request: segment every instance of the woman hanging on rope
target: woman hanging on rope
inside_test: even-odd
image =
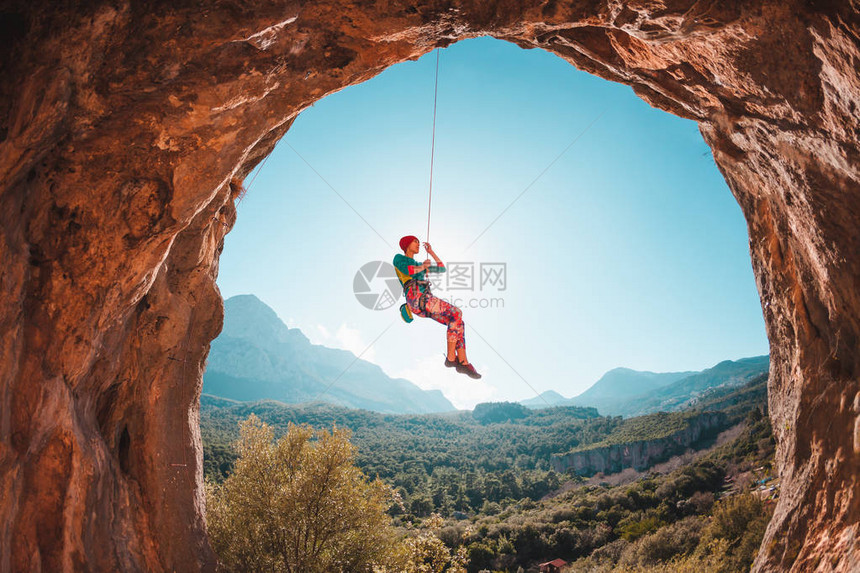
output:
[[[482,377],[468,361],[466,355],[464,329],[461,310],[455,306],[432,295],[429,288],[429,281],[425,281],[425,273],[432,263],[428,258],[422,265],[413,258],[420,250],[419,240],[414,236],[405,236],[400,240],[399,245],[405,254],[398,254],[394,257],[393,264],[404,289],[407,304],[400,308],[405,320],[411,321],[411,313],[423,317],[429,317],[447,326],[447,353],[445,361],[445,367],[455,367],[458,372],[466,374],[475,380]],[[428,243],[424,243],[425,249],[435,260],[440,272],[444,270],[444,265]]]

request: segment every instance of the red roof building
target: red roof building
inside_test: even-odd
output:
[[[539,566],[541,573],[559,573],[562,567],[568,564],[567,562],[559,558],[548,562],[539,564]]]

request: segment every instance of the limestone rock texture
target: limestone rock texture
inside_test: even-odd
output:
[[[552,469],[560,474],[572,469],[577,475],[592,476],[598,473],[610,474],[620,472],[627,468],[643,471],[671,457],[685,452],[689,447],[707,436],[713,436],[727,427],[725,414],[721,412],[704,412],[690,420],[687,426],[664,437],[607,445],[595,445],[564,454],[554,454],[550,459]]]
[[[387,67],[466,38],[486,35],[555,53],[582,70],[631,86],[649,104],[697,122],[748,222],[751,256],[771,345],[770,412],[778,440],[782,495],[755,564],[755,571],[859,571],[860,565],[860,232],[860,5],[856,0],[395,0],[349,1],[209,0],[60,2],[8,0],[0,6],[0,306],[0,571],[213,571],[217,565],[206,538],[197,404],[208,346],[221,327],[223,308],[215,282],[223,239],[236,218],[235,204],[243,180],[287,131],[297,114],[327,94],[373,77]]]

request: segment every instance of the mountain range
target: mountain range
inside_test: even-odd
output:
[[[522,401],[523,405],[533,408],[541,408],[549,406],[579,406],[594,407],[604,416],[638,416],[660,411],[677,411],[694,405],[718,390],[736,387],[768,372],[770,358],[766,355],[731,361],[723,361],[711,368],[698,372],[653,373],[621,368],[612,369],[582,394],[569,399],[553,391],[546,391],[538,397]]]
[[[269,399],[289,403],[300,403],[318,401],[354,408],[361,408],[383,413],[426,413],[456,410],[439,390],[424,391],[406,379],[388,377],[379,366],[360,359],[349,351],[312,344],[299,329],[286,327],[273,310],[253,295],[239,295],[226,300],[224,324],[221,334],[212,342],[203,382],[203,393],[245,402]]]
[[[413,414],[454,411],[454,407],[439,390],[424,391],[406,379],[388,377],[379,366],[357,358],[352,352],[313,344],[299,329],[286,327],[273,310],[253,295],[239,295],[226,300],[224,326],[220,335],[212,342],[204,380],[203,393],[244,402],[272,400],[295,404],[319,401],[341,406],[394,414]],[[719,391],[739,386],[768,371],[769,359],[767,355],[720,363],[707,370],[663,373],[645,372],[622,368],[611,369],[582,394],[569,399],[552,390],[520,403],[528,407],[567,406],[594,407],[601,415],[632,417],[660,411],[675,411],[690,407]]]

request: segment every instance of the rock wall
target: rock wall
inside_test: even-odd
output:
[[[577,475],[589,476],[599,473],[616,473],[628,468],[642,471],[674,455],[682,453],[689,447],[708,435],[723,429],[726,423],[725,415],[718,412],[707,412],[692,418],[686,427],[662,438],[636,441],[628,443],[588,448],[567,454],[553,455],[551,459],[552,469],[562,474],[571,468]]]
[[[756,571],[857,571],[860,483],[860,148],[858,127],[860,35],[857,1],[709,0],[379,0],[371,2],[268,0],[246,3],[210,0],[53,2],[8,0],[0,13],[0,231],[0,571],[211,571],[215,564],[205,536],[197,416],[201,374],[209,342],[220,329],[222,308],[215,281],[222,240],[235,218],[236,183],[267,155],[298,113],[323,96],[458,39],[486,35],[553,52],[585,71],[630,85],[647,103],[697,122],[749,224],[751,255],[771,345],[770,411],[777,437],[783,492],[756,563]]]

